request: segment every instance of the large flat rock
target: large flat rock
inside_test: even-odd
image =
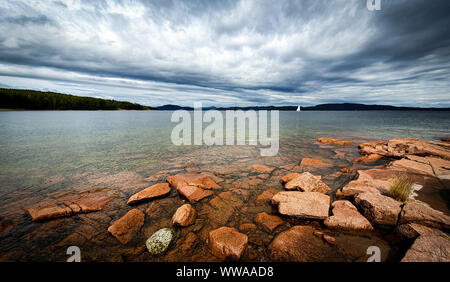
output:
[[[325,262],[338,261],[338,255],[335,250],[335,249],[313,234],[315,230],[313,227],[307,226],[295,226],[281,233],[276,236],[268,247],[268,253],[271,260],[279,262]]]
[[[279,226],[283,224],[284,222],[280,217],[273,215],[271,215],[265,212],[264,212],[257,214],[254,219],[255,223],[263,228],[266,232],[271,232]]]
[[[145,216],[144,213],[137,209],[132,209],[126,213],[123,217],[112,223],[110,227],[108,228],[108,232],[119,240],[122,244],[126,244],[133,238],[143,225]]]
[[[416,138],[395,138],[386,142],[380,141],[364,143],[359,145],[361,155],[379,154],[386,157],[399,158],[403,158],[407,155],[428,156],[432,156],[443,159],[450,160],[450,144],[446,142],[440,142],[422,141]]]
[[[278,206],[278,212],[283,215],[291,216],[300,218],[311,219],[325,219],[328,217],[328,213],[330,204],[330,197],[322,193],[316,192],[308,192],[288,191],[277,193],[272,199],[272,204]]]
[[[450,230],[450,217],[439,211],[433,209],[429,207],[422,203],[416,202],[406,203],[402,210],[399,223],[402,224],[411,223],[415,223],[423,225],[437,228],[445,230]]]
[[[229,261],[238,261],[245,251],[246,251],[248,243],[248,239],[247,235],[240,233],[236,229],[228,227],[221,227],[221,228],[214,230],[209,233],[209,245],[210,249],[214,256]]]
[[[324,222],[324,223],[328,228],[333,229],[347,230],[362,231],[373,230],[372,226],[368,220],[358,212],[357,208],[350,202],[345,200],[340,200],[332,203],[332,208],[333,216],[328,217]]]
[[[396,226],[401,210],[402,203],[397,201],[392,198],[376,193],[367,192],[359,194],[355,197],[355,203],[362,212],[365,217],[370,220],[373,224],[385,226]]]
[[[395,176],[395,171],[386,169],[371,169],[369,170],[358,170],[358,175],[356,179],[351,181],[340,190],[336,191],[336,197],[340,199],[347,198],[351,198],[361,193],[368,192],[386,194],[389,192],[390,183],[389,180],[394,174]]]
[[[318,192],[326,194],[330,192],[332,190],[322,181],[320,176],[316,176],[308,172],[305,172],[301,174],[292,179],[284,185],[287,190],[291,190],[295,189],[306,192]]]
[[[205,190],[201,188],[194,186],[182,186],[177,188],[177,191],[188,200],[192,204],[200,201],[205,198],[209,197],[213,195],[213,191]]]
[[[428,236],[420,235],[414,242],[401,261],[402,262],[450,262],[450,241],[447,236],[432,235]]]
[[[168,183],[159,183],[154,185],[153,185],[131,196],[127,202],[127,204],[133,204],[141,202],[150,200],[156,198],[168,195],[170,192],[170,188]]]
[[[354,145],[355,143],[351,141],[348,141],[331,138],[320,138],[316,140],[318,141],[316,142],[320,143],[337,146],[345,146]]]
[[[87,213],[101,210],[112,200],[113,194],[108,192],[97,192],[89,192],[78,194],[68,195],[57,200],[53,199],[44,200],[36,205],[25,208],[33,221],[46,220],[59,217],[70,216],[81,213]]]
[[[178,174],[167,177],[166,180],[173,188],[178,189],[185,186],[193,186],[204,189],[220,189],[220,186],[209,176],[204,174],[188,173],[183,174]]]

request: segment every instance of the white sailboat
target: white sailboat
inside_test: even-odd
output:
[[[302,111],[301,110],[299,105],[296,110],[298,112]]]

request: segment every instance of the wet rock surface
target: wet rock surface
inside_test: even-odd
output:
[[[445,236],[440,236],[432,235],[430,236],[419,236],[414,242],[401,261],[404,262],[450,262],[450,240]]]
[[[279,213],[283,215],[290,216],[307,219],[325,219],[328,217],[328,213],[330,204],[330,197],[321,193],[317,192],[301,192],[294,191],[290,192],[281,192],[276,194],[272,199],[272,204],[277,206]]]
[[[303,140],[282,140],[279,155],[262,159],[257,148],[244,146],[210,147],[198,147],[191,151],[164,156],[156,163],[145,162],[145,156],[140,154],[125,159],[131,162],[142,161],[136,172],[82,173],[68,177],[50,176],[43,178],[40,193],[25,190],[2,197],[0,208],[0,261],[66,261],[66,247],[76,245],[83,249],[83,261],[219,261],[238,258],[242,261],[366,261],[369,256],[366,252],[369,246],[380,246],[383,261],[390,260],[420,261],[430,257],[436,260],[448,261],[445,254],[446,241],[440,239],[448,235],[448,210],[445,198],[447,191],[448,160],[444,151],[449,149],[438,142],[422,143],[410,139],[391,142],[377,142],[372,146],[362,146],[361,152],[383,156],[375,162],[352,162],[360,156],[356,146],[344,146],[332,141],[328,143],[314,143],[313,139],[307,142]],[[233,228],[236,232],[247,236],[247,249],[241,253],[242,247],[230,247],[232,255],[228,256],[222,250],[213,253],[210,243],[210,232],[223,227]],[[398,173],[406,173],[417,187],[415,198],[399,206],[388,204],[389,192],[390,178]],[[316,192],[284,191],[284,185],[306,172],[329,187],[328,195]],[[132,203],[137,211],[126,217],[131,208],[127,203],[129,197],[166,180],[170,188],[178,191]],[[421,252],[430,246],[444,251],[435,257],[431,255],[420,256]],[[175,214],[188,202],[197,215],[192,218],[188,209],[181,211],[173,229]],[[391,164],[402,159],[413,162],[414,166],[397,166]],[[320,161],[328,165],[300,163],[307,158]],[[419,167],[431,167],[432,175],[426,170],[411,169]],[[106,231],[113,225],[117,237]],[[150,243],[151,253],[146,242],[155,234]],[[346,199],[345,205],[336,199]],[[190,223],[182,227],[185,218]],[[368,228],[367,220],[374,229]],[[376,194],[368,197],[366,193]],[[400,239],[401,247],[396,245]]]
[[[177,239],[178,235],[176,231],[170,228],[163,228],[154,233],[152,236],[147,239],[146,244],[145,242],[148,252],[152,255],[160,255],[166,252],[169,248],[174,242]]]
[[[276,228],[284,223],[284,222],[281,218],[277,216],[271,215],[265,212],[263,212],[256,215],[254,220],[256,224],[260,226],[265,230],[268,232],[271,232]]]
[[[363,215],[371,221],[372,223],[377,225],[394,226],[397,224],[401,210],[402,203],[397,201],[392,198],[382,195],[378,193],[374,193],[366,192],[367,193],[362,193],[355,197],[355,202],[359,209],[362,210]]]
[[[388,171],[381,169],[374,169],[372,170],[358,170],[358,174],[356,179],[350,182],[341,189],[336,192],[336,197],[344,199],[347,198],[352,198],[357,195],[361,193],[368,192],[386,194],[388,193],[390,185],[389,178],[395,174],[393,173],[385,173]]]
[[[415,223],[423,225],[437,228],[445,230],[450,230],[450,217],[444,214],[429,207],[422,203],[406,203],[402,210],[399,223],[401,224],[410,223]]]
[[[201,174],[188,173],[186,174],[179,174],[167,177],[166,180],[171,186],[177,190],[185,186],[192,186],[204,189],[220,189],[220,186],[215,183],[213,179],[207,175]]]
[[[335,229],[347,230],[362,231],[369,231],[374,229],[368,220],[358,212],[357,208],[350,202],[345,200],[341,200],[333,202],[332,207],[332,211],[333,215],[327,218],[324,223],[328,228]]]
[[[136,234],[143,225],[145,216],[139,209],[133,209],[128,212],[122,217],[116,221],[112,223],[112,225],[108,228],[108,232],[119,240],[123,244],[128,243]]]
[[[355,145],[355,143],[351,141],[339,140],[340,139],[326,138],[321,138],[317,139],[317,142],[331,145],[338,146],[346,146]]]
[[[248,238],[246,235],[239,232],[236,229],[227,227],[221,227],[221,228],[214,230],[209,233],[209,244],[211,251],[215,256],[225,260],[234,261],[238,261],[245,251],[246,251],[248,242]]]
[[[303,173],[298,175],[285,184],[285,189],[290,190],[298,190],[306,192],[318,192],[326,194],[332,190],[322,181],[320,176],[316,176],[308,172]]]
[[[149,200],[160,197],[165,196],[170,193],[170,188],[168,184],[166,183],[158,183],[147,188],[131,196],[127,202],[127,204],[135,204],[144,201]]]
[[[277,235],[268,248],[269,256],[273,261],[288,262],[330,262],[339,260],[339,256],[335,249],[312,233],[316,230],[312,227],[306,226],[294,226],[292,228]]]
[[[111,194],[100,192],[95,192],[91,193],[86,193],[79,195],[73,195],[60,199],[55,200],[51,199],[45,201],[34,206],[26,207],[25,209],[33,220],[34,221],[56,218],[57,217],[71,216],[80,213],[84,213],[96,211],[103,209],[111,200],[112,196]]]
[[[209,197],[213,195],[213,192],[211,191],[204,190],[195,186],[182,186],[177,189],[180,195],[184,197],[190,201],[188,202],[194,203],[198,202],[205,198]]]
[[[176,226],[186,227],[194,223],[196,215],[196,211],[190,204],[186,204],[177,209],[177,210],[173,216],[172,219],[172,224]]]

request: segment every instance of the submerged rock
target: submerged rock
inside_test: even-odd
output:
[[[306,192],[318,192],[326,194],[330,192],[332,190],[322,181],[320,176],[315,176],[308,172],[304,172],[295,178],[291,180],[287,183],[285,184],[285,188],[288,190],[298,189],[298,190]]]
[[[70,195],[60,199],[58,201],[50,200],[52,201],[47,200],[34,206],[24,208],[33,220],[34,221],[44,220],[59,217],[70,216],[81,213],[85,213],[102,210],[112,199],[113,195],[107,192],[95,192],[87,192],[82,194]]]
[[[326,226],[333,229],[350,230],[360,231],[367,230],[373,230],[372,226],[368,220],[358,212],[357,208],[350,202],[345,200],[340,200],[332,203],[332,208],[333,216],[328,217],[324,222]]]
[[[147,249],[151,255],[159,255],[165,253],[172,245],[177,239],[178,237],[178,232],[173,229],[169,228],[163,228],[157,231],[147,239],[146,244]]]
[[[262,227],[262,228],[268,232],[271,232],[276,228],[284,223],[284,222],[280,217],[273,215],[271,215],[265,212],[264,212],[257,214],[254,219],[255,223]]]
[[[167,177],[166,180],[172,187],[178,190],[185,186],[192,186],[204,189],[219,189],[221,188],[212,178],[204,174],[186,173],[184,174],[178,174]]]
[[[258,165],[253,165],[251,168],[251,169],[253,172],[264,173],[271,173],[275,168],[274,166]]]
[[[128,243],[137,233],[140,229],[144,223],[144,219],[145,217],[144,213],[137,209],[132,209],[126,213],[123,217],[112,223],[112,225],[108,228],[108,232],[119,240],[123,244]]]
[[[51,204],[39,204],[35,206],[25,208],[25,209],[28,213],[34,222],[35,221],[49,219],[53,218],[73,215],[73,211],[68,207],[64,205],[65,206],[61,206],[55,203]]]
[[[374,142],[369,142],[361,144],[359,144],[360,154],[363,155],[381,155],[385,156],[388,149],[387,142],[381,141],[372,141]]]
[[[221,227],[221,228],[214,230],[209,233],[209,246],[213,255],[217,257],[225,260],[238,261],[243,254],[247,248],[248,243],[248,239],[247,235],[240,233],[236,229],[228,227]]]
[[[133,204],[141,202],[147,200],[149,200],[167,195],[170,193],[170,188],[168,183],[158,183],[147,188],[131,196],[127,202],[127,204]]]
[[[326,234],[324,234],[322,238],[329,244],[331,245],[335,245],[336,243],[336,238]]]
[[[354,145],[355,143],[350,141],[346,141],[337,139],[327,138],[320,138],[316,140],[318,141],[316,142],[321,143],[332,145],[345,146]]]
[[[371,154],[369,155],[365,155],[353,160],[353,162],[356,162],[369,163],[377,161],[383,158],[383,156],[376,154]]]
[[[194,223],[196,215],[196,210],[189,204],[185,204],[177,209],[175,213],[172,218],[172,224],[176,226],[180,226],[185,227],[190,225]]]
[[[239,226],[239,230],[242,232],[247,233],[251,232],[256,231],[257,228],[255,224],[251,223],[244,223]]]
[[[310,158],[303,158],[300,164],[300,166],[326,166],[329,165],[325,163],[321,160]]]
[[[348,174],[353,172],[353,170],[349,168],[343,168],[339,171],[342,173]]]
[[[277,235],[268,247],[269,258],[274,261],[287,262],[323,262],[338,261],[338,255],[335,250],[321,239],[313,235],[315,228],[308,226],[295,226]]]
[[[204,190],[195,186],[184,186],[177,188],[177,191],[183,196],[188,199],[190,203],[195,203],[199,201],[212,195],[213,195],[213,192],[211,191]]]
[[[298,173],[289,173],[285,175],[281,178],[281,180],[283,184],[288,182],[294,179],[299,176],[301,175]]]
[[[203,174],[185,173],[187,174],[178,174],[167,177],[166,180],[170,185],[178,191],[178,193],[188,199],[190,203],[195,203],[203,199],[212,195],[214,193],[211,191],[206,191],[205,189],[209,190],[212,189],[219,189],[221,188],[210,176]]]
[[[270,202],[273,196],[278,193],[282,191],[283,190],[275,189],[269,189],[258,195],[258,196],[256,200],[257,202],[266,203]]]
[[[388,226],[396,226],[401,210],[402,203],[397,201],[392,198],[382,195],[378,193],[373,193],[367,192],[359,194],[355,197],[355,203],[363,213],[366,218],[370,220],[373,224]]]
[[[291,216],[308,219],[326,219],[328,216],[329,207],[330,203],[330,197],[322,193],[316,192],[303,192],[294,191],[290,192],[281,192],[276,194],[272,199],[272,204],[278,206],[278,212],[283,215]]]
[[[218,195],[209,201],[209,205],[205,205],[202,211],[202,213],[206,214],[208,218],[209,222],[217,226],[225,225],[232,216],[232,215],[236,213],[237,209],[241,207],[245,203],[241,200],[231,192],[223,192]]]

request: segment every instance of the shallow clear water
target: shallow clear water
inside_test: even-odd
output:
[[[137,111],[13,111],[0,113],[0,195],[13,189],[30,188],[34,185],[32,181],[42,177],[52,175],[83,173],[94,171],[111,173],[131,169],[135,169],[145,163],[153,163],[169,155],[191,150],[195,146],[174,146],[171,142],[170,135],[175,123],[170,122],[171,112]],[[450,133],[450,112],[366,112],[355,111],[351,112],[280,112],[280,147],[287,138],[298,138],[310,140],[320,137],[341,137],[384,140],[396,137],[415,137],[427,140],[436,140]]]
[[[182,172],[185,165],[198,165],[201,170],[214,173],[224,179],[221,185],[224,191],[229,191],[242,200],[234,212],[230,211],[226,225],[238,228],[241,223],[252,222],[256,212],[271,211],[270,205],[258,203],[256,199],[259,194],[269,188],[282,189],[279,178],[290,170],[282,166],[298,163],[303,157],[315,157],[329,162],[331,166],[315,170],[314,174],[322,175],[325,182],[334,190],[340,187],[351,179],[351,175],[339,177],[335,174],[343,167],[357,168],[365,164],[355,164],[351,161],[359,155],[356,146],[332,148],[315,144],[315,140],[320,137],[334,137],[361,142],[371,140],[386,140],[396,137],[415,137],[426,140],[438,140],[442,137],[450,135],[450,112],[280,112],[280,148],[278,156],[262,158],[257,147],[245,146],[176,146],[172,144],[170,136],[175,124],[170,122],[171,112],[139,111],[13,111],[0,113],[0,218],[12,232],[1,234],[0,260],[65,260],[65,250],[54,251],[65,243],[82,244],[74,234],[84,233],[94,227],[93,238],[83,244],[87,260],[112,260],[124,258],[124,252],[131,252],[126,260],[186,260],[186,254],[179,251],[178,245],[166,257],[152,258],[142,252],[143,241],[159,228],[170,226],[172,213],[185,201],[172,192],[170,197],[158,200],[162,213],[148,217],[139,234],[126,246],[122,246],[106,231],[111,222],[123,216],[130,208],[125,202],[132,194],[153,183],[163,181],[166,176]],[[77,192],[106,187],[120,194],[104,211],[53,220],[43,223],[32,222],[23,209],[49,197],[53,197],[62,191]],[[207,222],[216,217],[220,218],[224,212],[212,210],[208,199],[195,205],[199,215],[195,225],[182,231],[179,244],[183,244],[187,232],[193,232],[201,239],[199,245],[189,259],[197,261],[213,260],[204,239],[209,229],[218,227]],[[253,261],[267,259],[265,247],[276,234],[268,234],[258,230],[249,241],[253,249],[244,260]],[[254,164],[274,165],[278,169],[271,174],[255,174],[249,171],[249,167]],[[432,189],[429,198],[436,197],[434,208],[446,209],[446,201]],[[145,203],[137,207],[143,211],[151,207],[151,203]],[[294,223],[290,223],[280,229],[284,230]],[[144,178],[160,175],[152,180]]]

